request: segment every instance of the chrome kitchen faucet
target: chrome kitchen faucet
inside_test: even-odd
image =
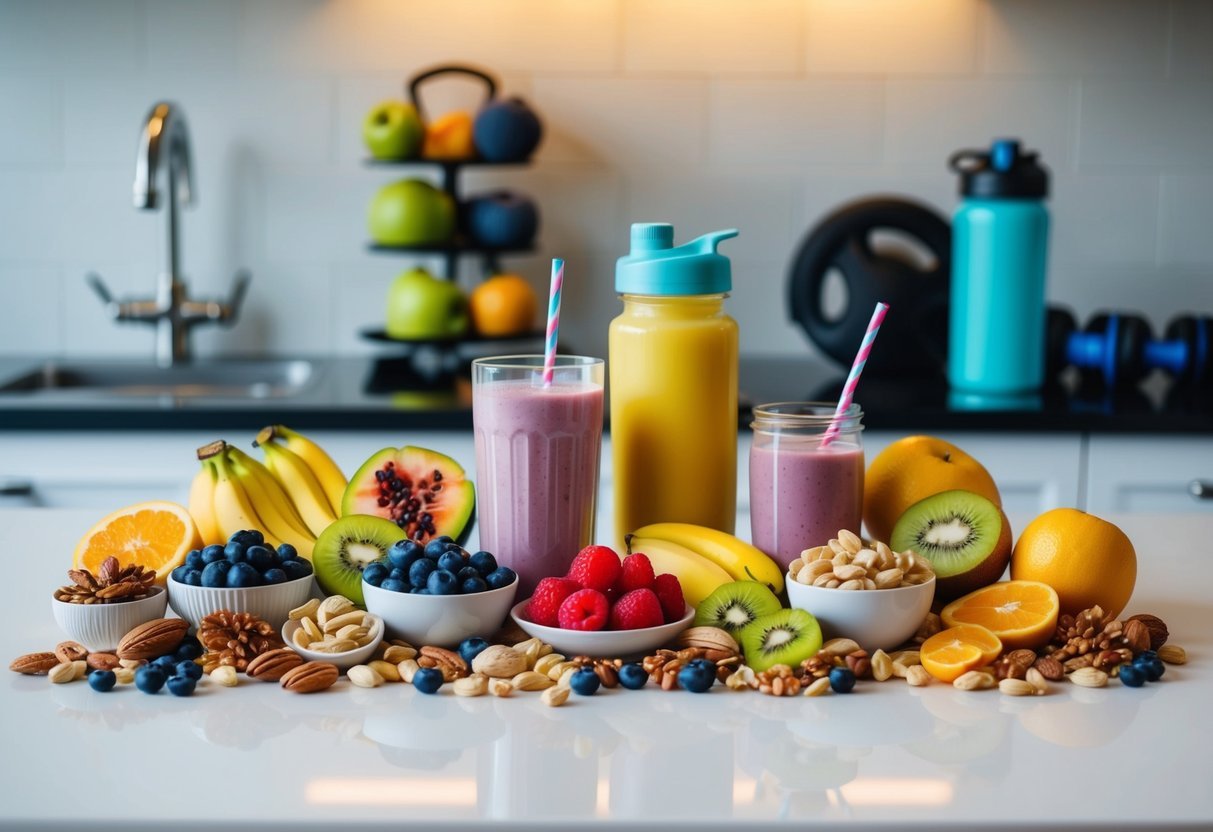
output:
[[[156,326],[155,362],[164,368],[190,359],[188,334],[194,325],[206,322],[234,323],[252,276],[246,269],[237,272],[228,301],[190,300],[179,269],[179,206],[193,204],[190,140],[184,113],[178,105],[163,101],[155,104],[146,118],[140,135],[133,192],[135,208],[154,211],[165,202],[157,184],[161,169],[166,170],[167,203],[165,213],[167,221],[167,263],[158,278],[156,298],[144,300],[115,300],[98,273],[89,273],[85,279],[101,299],[114,320],[150,323]]]

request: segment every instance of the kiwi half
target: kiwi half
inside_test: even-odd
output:
[[[313,551],[312,561],[317,582],[326,595],[341,594],[359,606],[365,606],[361,575],[364,567],[384,557],[391,546],[404,537],[404,533],[395,523],[380,517],[354,514],[339,518],[327,527],[316,541]]]
[[[777,664],[784,664],[795,668],[820,650],[823,642],[821,629],[816,619],[806,611],[798,609],[783,609],[758,618],[743,628],[739,635],[739,642],[744,653],[746,664],[759,673]]]
[[[735,581],[720,585],[697,606],[694,626],[710,626],[719,628],[735,634],[757,618],[779,611],[782,604],[766,585],[755,581]]]
[[[912,550],[930,561],[937,576],[936,601],[948,601],[998,580],[1005,570],[1011,554],[1011,531],[1006,516],[999,507],[981,495],[964,490],[953,490],[935,494],[912,505],[896,522],[889,545],[896,551]]]

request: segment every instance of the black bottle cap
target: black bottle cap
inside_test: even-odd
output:
[[[960,192],[962,196],[984,198],[1045,198],[1048,194],[1049,171],[1041,164],[1037,152],[1021,151],[1020,142],[1014,139],[1000,139],[993,142],[989,151],[964,150],[953,153],[948,162],[949,168],[960,175]]]

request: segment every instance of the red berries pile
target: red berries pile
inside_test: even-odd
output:
[[[685,600],[677,577],[671,574],[655,575],[652,565],[646,555],[637,552],[622,559],[609,547],[592,545],[579,552],[565,577],[548,577],[540,581],[525,611],[526,617],[537,624],[574,630],[626,630],[653,627],[679,620],[685,613]]]

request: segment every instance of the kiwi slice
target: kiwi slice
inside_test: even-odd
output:
[[[798,609],[781,609],[776,612],[759,617],[741,630],[738,639],[744,653],[746,663],[758,673],[778,664],[783,664],[795,668],[820,650],[823,642],[821,629],[816,619],[806,611]]]
[[[316,579],[322,591],[327,595],[341,594],[359,606],[365,606],[361,574],[364,567],[384,557],[391,546],[405,536],[397,524],[380,517],[354,514],[339,518],[328,526],[315,542],[312,558]]]
[[[1007,519],[1000,508],[983,496],[965,490],[951,490],[932,495],[912,505],[896,522],[889,545],[896,551],[912,550],[931,562],[937,577],[936,600],[949,600],[998,580],[1004,572],[1011,554],[1011,533]]]
[[[777,612],[782,606],[779,600],[766,585],[755,581],[735,581],[720,585],[697,605],[694,626],[710,626],[719,628],[735,634],[759,617]]]

